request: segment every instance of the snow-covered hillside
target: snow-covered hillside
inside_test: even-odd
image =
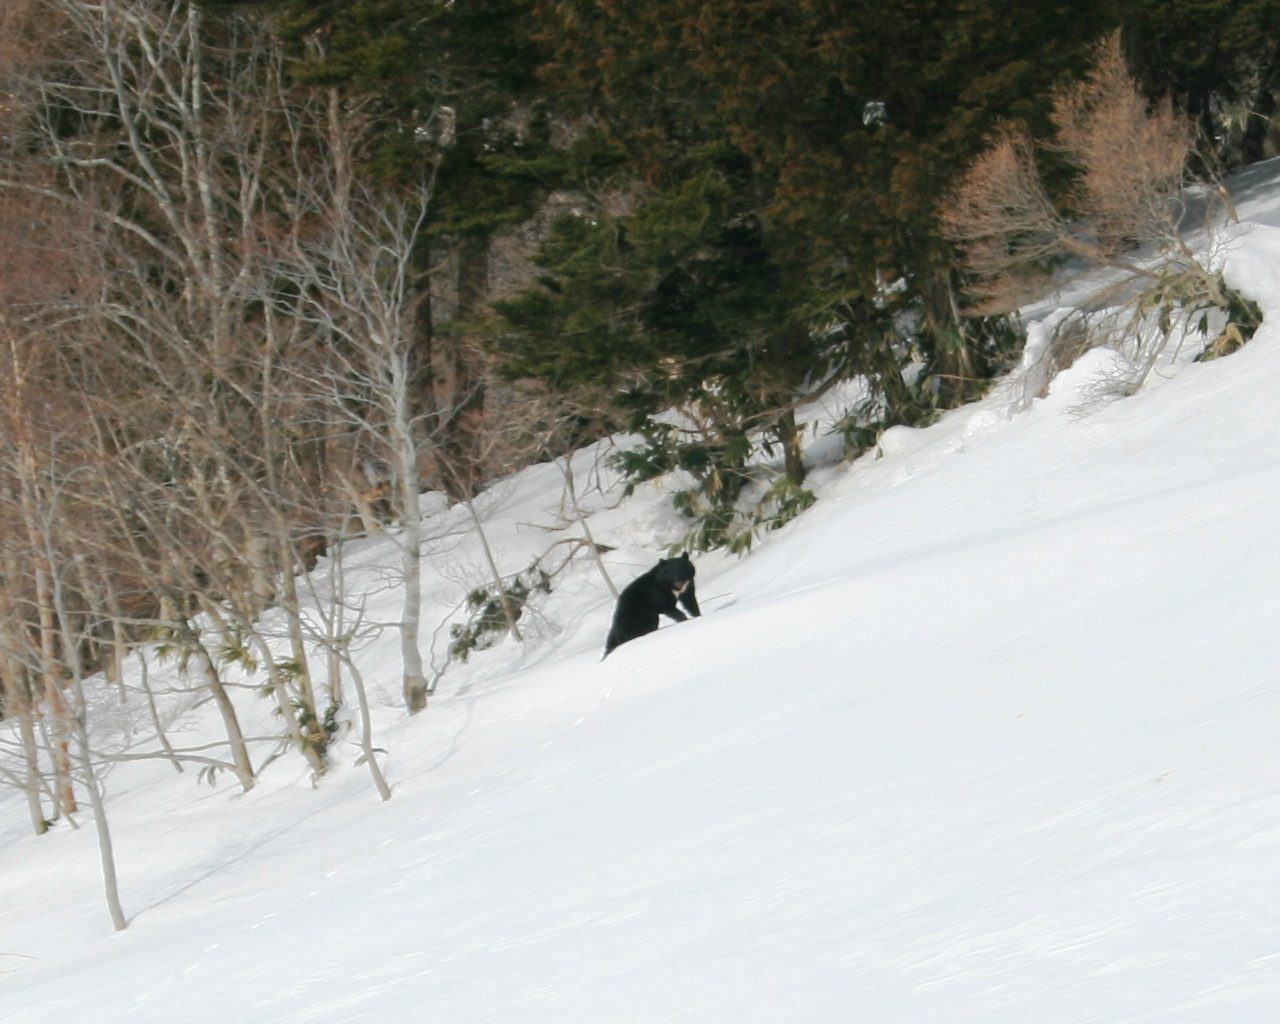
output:
[[[16,793],[0,790],[0,1020],[7,1024],[300,1024],[319,1020],[367,1024],[744,1024],[1178,1022],[1260,1024],[1280,1019],[1280,478],[1280,166],[1271,163],[1242,176],[1228,277],[1263,307],[1266,323],[1240,353],[1211,363],[1163,362],[1136,396],[1104,405],[1089,400],[1114,357],[1094,350],[1058,378],[1047,397],[1026,403],[1020,374],[925,431],[891,430],[875,454],[814,469],[818,505],[742,559],[698,559],[703,617],[638,640],[598,660],[612,605],[600,576],[584,559],[546,600],[527,647],[506,643],[446,672],[426,713],[408,720],[398,708],[396,646],[389,636],[363,653],[364,673],[381,694],[376,729],[395,796],[381,804],[350,746],[317,789],[296,756],[275,761],[247,796],[226,781],[210,790],[160,764],[117,766],[106,782],[129,930],[110,932],[91,828],[30,837]],[[512,571],[553,542],[561,474],[543,465],[495,487],[484,504],[493,543]],[[615,507],[598,495],[591,526],[619,583],[648,566],[680,530],[656,486]],[[479,560],[444,510],[436,514],[431,622],[473,581]],[[395,596],[374,586],[390,547],[372,540],[350,550],[352,577],[368,581],[371,615],[395,619]],[[176,723],[198,735],[206,708]]]

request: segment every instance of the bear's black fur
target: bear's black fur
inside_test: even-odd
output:
[[[700,617],[694,583],[695,569],[687,552],[677,558],[661,559],[657,565],[630,583],[620,594],[606,643],[605,657],[620,644],[657,630],[660,612],[677,622],[686,621],[686,615],[677,608],[677,598],[691,616]]]

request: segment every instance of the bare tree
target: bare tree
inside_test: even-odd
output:
[[[0,468],[4,520],[22,531],[9,552],[22,571],[2,579],[5,650],[0,652],[7,706],[27,711],[36,756],[40,729],[64,730],[60,773],[67,781],[74,727],[64,695],[78,696],[94,668],[105,664],[124,693],[121,659],[133,643],[160,640],[216,705],[227,733],[217,752],[177,749],[165,740],[149,689],[146,696],[159,756],[231,770],[246,790],[256,775],[221,659],[234,648],[265,668],[288,735],[319,775],[325,767],[326,724],[340,701],[348,629],[308,626],[295,572],[342,541],[355,505],[371,523],[367,489],[386,483],[401,554],[403,690],[410,711],[425,707],[427,692],[419,646],[422,544],[418,499],[451,411],[425,407],[413,392],[424,371],[415,329],[427,291],[415,268],[431,186],[391,199],[359,185],[355,169],[364,123],[360,109],[332,92],[295,87],[268,25],[254,17],[208,15],[202,5],[144,0],[15,0],[0,15],[0,211],[52,211],[81,232],[77,242],[47,256],[68,282],[25,253],[23,271],[43,288],[14,298],[0,279],[0,336],[8,370],[0,387],[7,445]],[[77,445],[51,462],[54,417],[31,398],[35,391],[75,396]],[[308,652],[319,644],[329,657],[328,708],[323,705]],[[55,484],[64,527],[45,533],[41,514]],[[283,635],[265,635],[261,612],[271,605],[283,611]],[[58,263],[66,251],[90,254],[91,274]],[[35,765],[33,821],[44,817]],[[383,478],[353,482],[367,464],[379,467]],[[361,681],[366,757],[373,756]],[[43,44],[29,25],[50,26]],[[55,366],[31,360],[51,351]]]
[[[1056,150],[1077,172],[1074,185],[1062,208],[1050,196],[1036,163],[1037,145],[1018,127],[1006,124],[997,133],[996,141],[974,162],[939,212],[945,233],[961,246],[964,262],[995,309],[1006,310],[1023,299],[1028,279],[1043,284],[1043,275],[1057,260],[1074,259],[1088,266],[1121,266],[1136,275],[1155,273],[1126,257],[1143,244],[1181,251],[1182,192],[1193,141],[1192,121],[1176,113],[1168,99],[1149,105],[1129,73],[1116,34],[1099,45],[1092,70],[1083,80],[1059,90],[1054,99],[1052,119],[1057,131],[1055,141],[1043,148]]]
[[[401,556],[402,614],[400,624],[404,704],[414,714],[426,706],[427,686],[420,647],[422,530],[418,501],[423,488],[419,448],[427,425],[415,415],[411,392],[414,352],[412,321],[420,292],[415,288],[412,256],[424,226],[430,192],[428,185],[404,197],[382,198],[351,182],[337,163],[328,178],[316,180],[315,205],[330,215],[326,225],[299,239],[291,257],[278,267],[278,274],[294,283],[288,294],[273,296],[286,314],[313,325],[328,344],[302,371],[308,386],[323,398],[335,422],[342,424],[353,448],[369,450],[389,474],[390,496],[399,524],[393,537]]]
[[[44,811],[43,799],[47,791],[40,763],[40,747],[36,730],[37,707],[36,692],[28,666],[20,655],[18,632],[25,627],[12,605],[12,592],[8,584],[9,572],[6,564],[6,585],[0,591],[3,606],[0,610],[0,706],[6,718],[16,719],[18,726],[18,740],[15,754],[16,768],[0,765],[0,781],[23,791],[33,831],[38,835],[46,832],[49,823]],[[2,751],[7,757],[11,751]]]
[[[310,595],[323,627],[319,641],[327,652],[331,685],[336,687],[343,674],[350,678],[356,699],[356,709],[359,717],[357,743],[360,752],[358,763],[367,767],[376,790],[383,801],[390,800],[392,792],[378,759],[381,750],[374,745],[370,701],[363,674],[353,652],[356,646],[368,640],[376,628],[366,622],[364,599],[355,609],[348,609],[346,603],[345,568],[341,556],[329,560],[323,579],[323,596],[312,575],[307,577]]]
[[[73,414],[56,382],[56,336],[74,294],[92,284],[82,258],[65,256],[76,234],[64,210],[36,196],[24,204],[0,192],[0,293],[0,497],[7,528],[3,539],[4,557],[5,656],[10,660],[9,689],[16,704],[23,708],[23,728],[39,726],[41,705],[48,709],[47,724],[56,741],[51,749],[57,809],[68,814],[77,810],[71,767],[71,710],[65,698],[69,658],[79,655],[61,648],[53,590],[56,565],[50,558],[47,510],[52,487],[60,485],[75,467]]]
[[[83,299],[81,315],[92,320],[110,351],[95,353],[119,378],[76,380],[93,417],[102,462],[119,464],[100,476],[100,499],[113,506],[114,552],[140,578],[150,578],[155,606],[131,613],[135,625],[149,617],[161,626],[198,664],[227,724],[232,761],[243,786],[252,784],[251,768],[233,708],[193,613],[205,615],[205,626],[223,641],[240,636],[268,669],[287,728],[318,772],[323,769],[323,710],[316,705],[293,583],[304,545],[313,536],[323,537],[323,440],[294,429],[299,423],[323,427],[287,387],[293,348],[317,343],[296,326],[275,321],[259,304],[268,290],[261,277],[273,263],[272,250],[293,246],[306,229],[306,218],[324,222],[325,211],[308,208],[294,193],[308,177],[307,162],[324,153],[332,96],[292,86],[268,24],[250,17],[207,18],[200,5],[104,0],[94,6],[76,0],[25,0],[30,9],[62,27],[64,44],[38,61],[14,62],[13,93],[25,102],[25,152],[56,173],[48,179],[30,173],[17,157],[0,173],[0,191],[29,201],[34,196],[71,211],[97,240],[105,286]],[[289,657],[279,657],[254,624],[262,609],[280,602],[288,618]],[[112,587],[95,583],[106,610],[116,621],[130,612],[105,607]],[[125,381],[134,398],[120,402],[121,389],[102,386]],[[62,127],[68,120],[82,129],[69,135]]]
[[[1141,324],[1153,316],[1158,330],[1137,356],[1138,372],[1128,386],[1136,388],[1173,332],[1174,319],[1185,325],[1208,309],[1222,311],[1226,319],[1222,336],[1241,338],[1241,331],[1257,325],[1232,321],[1246,304],[1226,286],[1220,275],[1186,239],[1187,231],[1212,225],[1231,210],[1222,186],[1212,183],[1189,193],[1188,163],[1194,149],[1192,120],[1178,113],[1167,99],[1148,103],[1126,67],[1117,33],[1098,45],[1093,68],[1083,80],[1057,91],[1052,112],[1057,136],[1050,146],[1076,170],[1074,185],[1062,204],[1054,201],[1036,164],[1038,147],[1021,128],[1003,125],[991,146],[972,164],[939,212],[943,230],[959,248],[981,308],[991,313],[1012,310],[1045,290],[1052,274],[1070,266],[1085,271],[1106,268],[1109,272],[1093,305],[1115,304],[1129,310],[1129,316],[1111,322],[1128,337],[1152,336]]]
[[[55,519],[59,516],[56,496],[47,509],[48,518],[40,535],[45,542],[44,562],[51,567],[51,599],[58,625],[58,636],[70,679],[70,689],[73,700],[71,720],[82,787],[88,795],[97,838],[105,898],[115,931],[125,930],[128,923],[120,899],[114,846],[105,805],[103,789],[89,735],[88,714],[83,664],[79,656],[89,621],[74,605],[75,598],[64,582],[74,569],[59,556],[69,546],[55,543]]]
[[[1082,213],[1076,233],[1088,233],[1098,254],[1108,258],[1147,241],[1178,245],[1182,187],[1189,182],[1187,167],[1195,139],[1192,119],[1177,112],[1167,96],[1151,104],[1142,94],[1125,63],[1118,32],[1099,43],[1091,72],[1082,79],[1057,91],[1051,115],[1056,129],[1056,144],[1078,172],[1071,204]]]
[[[0,463],[0,482],[7,478],[7,491],[16,493],[16,508],[26,546],[21,561],[5,558],[5,611],[12,610],[15,593],[34,596],[34,606],[30,612],[5,616],[3,661],[7,663],[5,690],[16,698],[23,720],[31,716],[33,700],[32,676],[39,680],[39,696],[48,703],[53,731],[52,756],[59,808],[68,816],[78,808],[71,790],[73,777],[88,797],[98,841],[106,901],[116,930],[128,924],[120,904],[113,846],[95,756],[90,743],[84,682],[93,623],[93,612],[70,582],[79,576],[77,546],[71,534],[79,524],[77,482],[85,465],[78,437],[69,427],[65,408],[58,407],[58,395],[36,394],[37,373],[44,368],[41,346],[24,345],[21,333],[7,334],[10,375],[2,395],[12,457]],[[33,739],[24,726],[25,783],[29,800],[35,795]],[[35,815],[39,804],[30,804]]]
[[[166,629],[197,658],[229,731],[230,761],[246,789],[254,779],[235,711],[185,607],[201,566],[221,565],[216,545],[249,547],[253,534],[243,529],[231,540],[197,521],[195,494],[232,522],[237,518],[226,503],[257,462],[212,459],[192,439],[237,437],[236,455],[249,451],[253,401],[237,353],[254,345],[252,333],[244,329],[243,282],[256,268],[269,190],[265,156],[285,91],[282,58],[265,30],[244,19],[209,26],[197,6],[111,0],[91,6],[62,0],[24,0],[20,9],[56,31],[56,44],[3,62],[3,95],[8,96],[5,163],[0,169],[0,203],[23,210],[49,209],[78,226],[77,241],[62,254],[91,252],[96,259],[94,286],[50,291],[47,281],[22,309],[24,330],[43,329],[62,363],[47,380],[51,395],[70,389],[81,399],[75,420],[92,442],[82,464],[94,486],[84,486],[66,517],[82,526],[59,537],[102,571],[61,578],[69,608],[73,593],[107,620],[114,663],[128,642],[126,630]],[[49,610],[52,570],[44,566],[50,548],[31,537],[35,628],[43,663],[56,665],[56,615]],[[39,497],[30,480],[61,479],[16,429],[14,497],[30,522]],[[29,423],[31,402],[17,348],[12,344],[7,406],[12,424]],[[146,594],[121,595],[120,581],[146,580]],[[64,680],[80,659],[59,665]],[[61,687],[43,686],[52,701]]]

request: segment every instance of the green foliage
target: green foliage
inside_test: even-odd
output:
[[[161,664],[173,661],[180,672],[185,673],[188,669],[192,652],[189,645],[167,639],[155,645],[154,654]]]
[[[641,483],[679,470],[692,478],[692,486],[673,491],[673,507],[692,522],[679,548],[699,552],[723,548],[738,554],[747,552],[761,532],[780,528],[817,500],[809,490],[755,458],[759,454],[769,455],[770,446],[741,433],[731,437],[712,439],[685,425],[650,419],[641,425],[641,442],[614,455],[615,464],[626,477],[628,495]]]
[[[294,79],[302,85],[337,88],[372,104],[378,128],[360,156],[365,168],[390,188],[434,179],[436,196],[430,211],[430,230],[436,235],[484,235],[500,225],[529,217],[548,187],[534,175],[512,173],[511,164],[547,148],[546,116],[540,116],[535,74],[539,56],[534,40],[531,0],[203,0],[212,7],[257,6],[275,12],[282,36],[295,42]]]
[[[1263,145],[1280,83],[1280,0],[1131,0],[1122,7],[1127,52],[1134,70],[1150,95],[1170,95],[1201,122],[1204,143],[1227,167],[1265,157]]]
[[[218,660],[224,665],[236,665],[248,674],[253,674],[259,666],[259,662],[253,654],[242,628],[238,626],[231,626],[228,634],[218,648]]]
[[[1206,341],[1205,349],[1196,357],[1198,361],[1210,361],[1235,352],[1250,340],[1262,322],[1262,312],[1258,305],[1227,286],[1219,274],[1218,285],[1228,301],[1222,310],[1225,314],[1226,322],[1214,338],[1209,339],[1209,323],[1207,311],[1202,310],[1197,326],[1201,335]]]
[[[519,573],[504,578],[500,584],[495,583],[476,588],[467,595],[465,605],[469,618],[464,622],[450,625],[451,642],[448,649],[450,660],[465,663],[474,651],[487,649],[509,630],[508,610],[517,621],[521,616],[528,602],[536,593],[549,593],[551,589],[551,578],[536,561]]]
[[[685,550],[704,551],[723,548],[738,556],[747,553],[761,534],[781,528],[813,505],[817,499],[811,491],[790,481],[786,476],[777,476],[757,500],[729,506],[707,502],[700,492],[692,490],[676,492],[675,499],[676,508],[694,521],[680,546]]]
[[[1083,66],[1087,45],[1114,22],[1108,3],[1049,3],[1013,24],[995,3],[909,0],[890,17],[863,0],[748,0],[731,6],[709,0],[623,5],[564,0],[535,9],[551,55],[541,73],[567,111],[590,113],[627,158],[636,202],[627,214],[610,218],[598,210],[558,226],[542,253],[542,285],[498,307],[504,323],[495,348],[507,374],[537,379],[557,394],[588,386],[611,393],[643,437],[643,447],[622,460],[632,481],[677,467],[695,474],[699,499],[725,517],[741,491],[741,466],[773,443],[790,447],[786,473],[795,488],[803,481],[797,438],[785,425],[796,405],[833,376],[862,375],[874,386],[890,420],[918,422],[928,412],[974,398],[1021,342],[998,326],[959,315],[948,249],[932,223],[938,199],[999,116],[1045,122],[1049,88],[1064,72]],[[673,407],[697,425],[694,438],[679,438],[650,418]],[[903,375],[909,362],[917,379],[908,386]]]
[[[322,758],[339,731],[338,713],[342,709],[338,703],[330,702],[326,707],[322,715],[318,715],[312,707],[303,701],[295,700],[293,704],[293,710],[305,742]]]
[[[541,287],[495,306],[509,329],[501,333],[496,344],[508,376],[537,378],[559,387],[592,384],[616,385],[662,364],[662,386],[673,396],[689,391],[702,376],[731,374],[747,357],[777,376],[792,353],[782,351],[776,339],[791,328],[788,302],[797,287],[769,255],[760,223],[741,203],[733,151],[709,148],[688,155],[689,176],[667,191],[653,195],[636,212],[612,219],[597,210],[559,220],[540,252]]]
[[[893,423],[924,423],[941,409],[978,397],[1022,344],[1017,324],[965,317],[952,297],[960,285],[934,220],[939,200],[1001,119],[1045,131],[1051,88],[1079,73],[1095,40],[1123,22],[1152,82],[1166,72],[1182,95],[1238,94],[1245,64],[1273,76],[1278,0],[1047,0],[1012,17],[995,0],[901,0],[890,15],[870,0],[650,0],[644,4],[564,0],[274,0],[286,32],[299,41],[297,78],[374,97],[382,132],[364,161],[390,186],[434,174],[431,235],[482,240],[501,225],[526,222],[551,190],[578,190],[583,212],[556,223],[541,252],[539,285],[498,304],[491,348],[505,376],[536,381],[570,406],[599,396],[641,436],[641,446],[622,460],[631,482],[682,469],[695,479],[687,509],[705,506],[727,522],[774,446],[783,445],[789,485],[803,487],[798,437],[785,426],[797,403],[833,377],[863,376],[874,390],[875,414],[852,417],[846,427],[856,448]],[[658,416],[673,408],[688,418],[689,431],[674,431]],[[591,205],[598,190],[626,202]],[[1197,48],[1204,32],[1216,45]]]
[[[198,783],[207,785],[211,788],[216,787],[219,774],[227,770],[225,766],[214,764],[204,766],[200,769],[197,775],[197,779]]]
[[[746,479],[744,468],[761,445],[782,440],[778,424],[812,380],[825,376],[840,350],[806,325],[808,283],[783,268],[769,251],[764,226],[744,200],[749,169],[740,152],[724,144],[695,149],[683,157],[684,173],[667,189],[654,193],[632,213],[610,219],[601,212],[560,220],[539,255],[544,274],[539,287],[496,306],[506,325],[494,341],[504,372],[514,378],[534,378],[558,394],[589,387],[610,393],[644,440],[642,447],[621,456],[623,469],[633,483],[679,468],[693,473],[703,496],[717,509],[731,509]],[[693,427],[676,428],[656,417],[673,406],[684,411]]]

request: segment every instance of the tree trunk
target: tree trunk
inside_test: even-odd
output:
[[[360,717],[360,746],[362,753],[362,759],[369,769],[376,789],[382,801],[388,801],[391,797],[392,793],[376,757],[377,752],[373,746],[371,719],[367,694],[362,674],[354,663],[348,662],[353,687],[356,692]],[[422,699],[425,707],[425,693]]]
[[[444,416],[441,444],[445,488],[452,501],[473,498],[482,482],[483,469],[477,452],[476,425],[484,407],[484,390],[482,381],[476,373],[468,347],[468,321],[479,311],[488,289],[488,238],[465,237],[456,242],[458,266],[455,329],[447,354],[450,380],[449,404]]]
[[[53,570],[55,563],[51,551],[46,550],[46,563],[51,569],[49,581],[49,607],[56,625],[57,639],[70,675],[70,686],[75,706],[66,717],[74,739],[83,787],[89,798],[98,842],[105,897],[115,931],[123,931],[128,924],[120,900],[114,851],[101,788],[88,733],[87,722],[88,711],[83,684],[83,670],[76,653],[83,636],[75,633],[72,628],[73,619],[63,576]]]
[[[232,761],[237,779],[246,793],[253,788],[255,778],[245,742],[233,704],[219,677],[216,665],[194,628],[183,621],[181,631],[190,651],[195,655],[201,672],[218,708],[228,739]]]
[[[487,565],[510,633],[517,642],[524,642],[517,623],[519,614],[509,595],[479,515],[472,500],[468,498],[464,501],[471,517]]]
[[[360,719],[359,745],[362,752],[361,759],[367,766],[379,795],[383,801],[390,800],[392,793],[377,758],[372,738],[372,725],[368,697],[363,678],[358,666],[349,656],[349,645],[352,637],[358,634],[363,612],[362,606],[349,633],[346,628],[343,598],[346,593],[346,585],[341,558],[335,555],[330,564],[328,591],[331,597],[327,613],[322,609],[320,613],[325,622],[325,638],[330,678],[331,699],[335,705],[340,703],[340,679],[344,670],[348,671],[356,694]]]
[[[184,768],[181,762],[169,741],[158,711],[153,692],[150,686],[148,665],[145,652],[140,649],[136,657],[140,675],[140,684],[146,699],[151,720],[158,740],[165,752],[170,762],[179,774],[184,773]]]
[[[600,549],[594,540],[588,521],[588,517],[579,505],[572,465],[573,451],[565,453],[562,466],[571,512],[581,528],[596,568],[604,580],[612,596],[615,600],[619,597],[619,592],[604,564]]]
[[[28,700],[27,706],[18,712],[19,732],[22,746],[25,782],[24,787],[29,814],[35,834],[44,834],[48,828],[48,822],[45,817],[40,799],[40,775],[38,759],[38,750],[33,718],[33,710]]]
[[[41,785],[37,738],[33,719],[34,709],[27,670],[12,659],[5,658],[0,666],[0,692],[5,713],[17,719],[23,769],[22,784],[33,829],[37,836],[47,831],[48,825],[40,799]]]
[[[400,541],[403,589],[402,613],[400,626],[403,669],[403,690],[406,707],[412,715],[426,708],[428,693],[419,641],[421,613],[421,523],[417,508],[416,488],[402,479],[401,483],[402,523]]]
[[[805,481],[806,472],[803,460],[802,434],[797,424],[794,408],[787,408],[778,419],[776,428],[778,437],[783,450],[784,466],[784,474],[788,482],[795,487],[801,487]]]
[[[54,789],[59,810],[66,815],[74,814],[79,810],[74,787],[71,768],[70,737],[71,730],[70,721],[71,715],[58,679],[46,676],[43,681],[50,706],[50,715],[52,722],[52,757],[54,765]]]
[[[418,264],[414,287],[416,294],[413,300],[410,343],[408,347],[408,383],[412,404],[411,411],[416,421],[426,422],[439,412],[435,358],[435,343],[434,304],[431,292],[431,283],[434,270],[430,246],[420,242],[421,255],[414,262]]]
[[[316,750],[322,760],[329,743],[315,695],[303,630],[296,579],[291,568],[286,567],[282,574],[281,609],[285,615],[291,656],[296,669],[296,680],[301,700],[308,714],[304,729],[307,746]]]
[[[99,849],[105,896],[114,929],[118,931],[124,930],[128,923],[121,905],[113,845],[103,799],[90,747],[86,724],[87,710],[80,673],[76,671],[73,683],[76,705],[74,727],[83,782],[92,810]]]
[[[1276,96],[1270,84],[1264,84],[1248,113],[1245,130],[1241,142],[1241,161],[1246,164],[1261,161],[1271,155],[1267,150],[1266,141],[1272,127],[1272,120],[1276,110]]]
[[[120,700],[123,705],[127,699],[123,675],[123,665],[128,649],[128,641],[123,624],[116,589],[110,573],[103,573],[102,577],[105,597],[105,612],[109,620],[112,633],[108,678],[115,680],[119,689]]]

